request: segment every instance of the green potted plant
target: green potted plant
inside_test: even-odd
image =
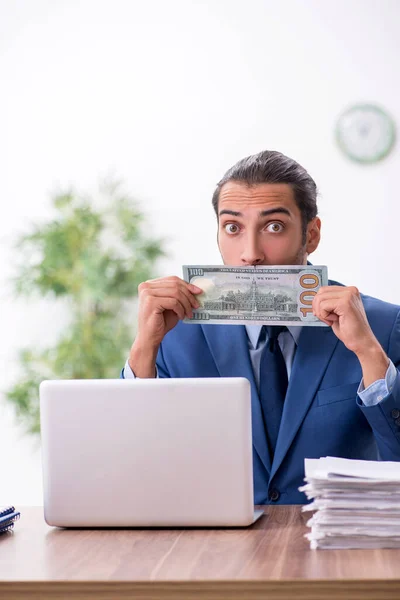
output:
[[[132,300],[136,297],[139,283],[154,276],[155,263],[164,253],[161,240],[152,236],[146,227],[143,214],[134,200],[123,192],[118,184],[107,184],[101,188],[101,200],[81,195],[74,191],[57,194],[51,199],[55,215],[51,221],[34,227],[31,232],[20,237],[16,245],[16,255],[19,259],[14,284],[16,293],[25,296],[35,294],[66,300],[70,315],[70,324],[60,335],[55,346],[43,349],[25,348],[20,351],[21,376],[18,381],[5,395],[14,404],[17,414],[31,433],[39,433],[39,383],[45,379],[93,378],[114,378],[118,376],[132,342],[133,330]]]

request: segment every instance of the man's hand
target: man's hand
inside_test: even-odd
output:
[[[129,361],[130,366],[137,377],[155,377],[155,362],[159,346],[167,333],[177,325],[178,321],[187,317],[191,318],[193,308],[199,308],[199,303],[194,294],[202,294],[202,289],[174,276],[146,281],[139,285],[139,308],[137,336],[131,350]]]
[[[331,327],[336,336],[344,343],[347,348],[356,354],[361,364],[363,371],[364,384],[366,388],[376,380],[384,378],[389,364],[389,360],[375,336],[369,324],[359,292],[356,287],[331,286],[325,286],[320,288],[313,301],[313,313],[322,321]]]
[[[178,321],[193,316],[192,310],[199,307],[199,303],[194,294],[202,294],[202,289],[174,276],[151,280],[141,283],[138,288],[139,296],[138,336],[149,343],[158,347],[166,334],[177,325]]]
[[[322,321],[331,327],[335,334],[346,346],[350,350],[357,354],[368,346],[377,342],[368,322],[358,289],[355,287],[331,286],[325,286],[320,288],[313,301],[313,313]]]

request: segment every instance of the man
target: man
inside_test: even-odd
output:
[[[264,399],[262,388],[269,375],[263,367],[268,339],[274,337],[274,329],[260,326],[206,325],[186,325],[179,322],[199,305],[196,295],[202,291],[175,276],[146,281],[139,286],[138,332],[121,377],[246,377],[251,382],[252,396],[253,459],[255,503],[305,503],[305,496],[297,490],[304,480],[304,457],[315,458],[326,455],[362,459],[400,460],[400,380],[397,368],[400,363],[400,319],[399,307],[360,294],[356,287],[346,287],[333,282],[319,290],[313,301],[313,313],[330,327],[290,327],[279,333],[277,351],[284,362],[285,393],[276,439],[271,443],[268,397]],[[277,152],[265,151],[241,160],[229,170],[218,184],[213,197],[213,205],[218,219],[218,244],[224,264],[232,266],[307,264],[307,257],[319,247],[321,222],[317,215],[316,185],[305,169],[291,159]]]

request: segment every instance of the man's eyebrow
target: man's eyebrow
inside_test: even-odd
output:
[[[234,216],[239,217],[243,216],[242,213],[236,211],[225,209],[219,212],[219,216],[226,214]]]
[[[267,210],[261,211],[260,210],[259,216],[262,217],[268,216],[272,214],[280,213],[285,214],[289,216],[291,216],[291,214],[289,210],[283,207],[275,207],[277,208],[272,208]],[[237,211],[230,210],[228,209],[224,209],[219,212],[219,216],[221,216],[225,214],[237,217],[241,217],[244,215],[243,214]]]
[[[267,209],[269,210],[261,211],[258,215],[262,217],[277,213],[287,214],[285,215],[291,216],[291,214],[289,210],[283,207],[276,207],[278,208]]]

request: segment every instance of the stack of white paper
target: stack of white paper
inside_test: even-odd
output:
[[[305,485],[299,488],[313,502],[303,507],[303,511],[316,511],[307,524],[312,529],[306,536],[310,541],[311,548],[333,549],[350,548],[400,548],[400,462],[350,460],[332,457],[316,459],[305,459]]]

